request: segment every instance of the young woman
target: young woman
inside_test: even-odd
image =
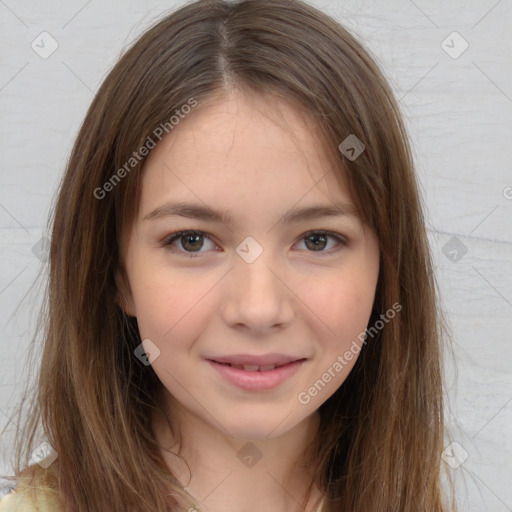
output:
[[[440,483],[443,434],[440,319],[423,217],[407,137],[391,90],[366,49],[341,25],[304,2],[284,0],[212,1],[193,2],[170,14],[140,37],[110,72],[93,101],[79,133],[59,193],[52,221],[48,315],[38,388],[31,413],[19,438],[15,491],[2,500],[0,511],[16,510],[15,506],[54,511],[241,511],[437,512],[452,510]]]

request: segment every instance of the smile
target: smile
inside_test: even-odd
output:
[[[242,365],[218,362],[213,360],[206,360],[209,364],[216,372],[216,374],[221,376],[224,380],[237,387],[247,391],[264,391],[276,388],[295,375],[307,359],[300,359],[278,366],[274,364],[265,365],[247,364]]]
[[[228,366],[241,370],[252,372],[261,371],[268,371],[285,366],[283,365],[277,365],[273,364],[267,365],[252,365],[248,364],[246,365],[242,365],[227,363],[218,363]]]

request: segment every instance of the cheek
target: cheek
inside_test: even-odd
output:
[[[132,286],[137,314],[137,321],[141,337],[150,339],[163,349],[172,342],[174,348],[178,348],[180,344],[184,345],[198,336],[203,328],[206,320],[209,298],[208,293],[216,282],[203,276],[197,277],[163,268],[139,274],[139,278],[135,280]]]
[[[330,397],[345,381],[356,363],[361,351],[374,301],[377,273],[366,267],[365,272],[344,273],[331,280],[321,288],[316,288],[316,293],[311,295],[307,304],[315,314],[308,313],[312,323],[310,326],[317,344],[316,361],[303,383],[302,390],[296,398],[301,405],[308,405],[312,410],[318,407]]]
[[[323,338],[324,348],[329,354],[333,354],[350,346],[353,340],[357,340],[360,335],[365,332],[371,313],[374,301],[377,276],[377,271],[366,269],[343,274],[337,279],[333,279],[309,296],[308,303],[313,311],[318,315],[318,327],[326,334]]]

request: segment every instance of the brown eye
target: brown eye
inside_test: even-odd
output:
[[[326,253],[331,251],[332,246],[326,250],[326,248],[329,244],[329,239],[334,240],[337,244],[337,246],[342,246],[346,245],[346,240],[342,237],[336,234],[324,231],[316,231],[305,234],[302,238],[305,243],[308,252],[313,252]]]
[[[200,251],[204,246],[205,241],[209,241],[215,247],[215,245],[207,235],[200,231],[181,231],[168,236],[162,243],[162,245],[172,252],[177,252],[190,257],[195,257],[201,255],[204,251]]]
[[[202,235],[195,233],[185,234],[185,235],[181,236],[181,242],[182,246],[185,250],[194,252],[201,249],[203,243],[203,239]]]
[[[305,237],[307,247],[314,251],[320,251],[324,249],[327,244],[327,237],[323,234],[312,234]]]

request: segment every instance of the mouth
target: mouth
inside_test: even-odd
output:
[[[238,363],[225,361],[219,361],[215,359],[206,359],[206,362],[215,370],[214,375],[218,375],[226,382],[236,387],[246,391],[259,392],[269,391],[279,387],[294,376],[300,369],[306,361],[306,358],[287,358],[287,362],[259,364]]]
[[[288,363],[280,364],[256,365],[258,364],[233,364],[225,362],[221,362],[214,360],[209,360],[222,365],[231,367],[249,372],[262,372],[271,371],[275,369],[284,367],[293,363],[306,360],[304,359],[300,359]]]

